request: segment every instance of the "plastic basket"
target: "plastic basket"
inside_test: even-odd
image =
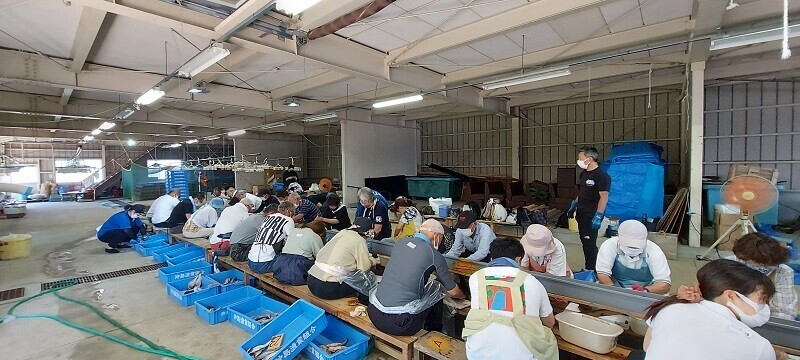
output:
[[[230,306],[238,304],[249,299],[263,295],[262,291],[253,287],[247,286],[230,291],[211,297],[200,300],[195,303],[195,311],[197,315],[207,323],[212,325],[226,321],[228,318],[228,311]]]
[[[321,360],[358,360],[366,357],[369,350],[369,343],[370,337],[366,335],[340,320],[334,316],[326,314],[328,325],[317,338],[309,345],[303,351],[309,358]],[[341,342],[347,339],[347,348],[329,356],[320,346],[336,342]]]
[[[151,241],[153,242],[148,241],[143,243],[136,244],[133,246],[134,250],[143,256],[151,256],[154,251],[169,246],[166,242],[156,241]]]
[[[167,265],[172,266],[188,263],[188,262],[205,261],[205,253],[198,253],[192,252],[175,257],[171,260],[167,260]]]
[[[161,241],[166,242],[170,239],[168,239],[168,234],[164,232],[159,232],[148,236],[146,242],[155,241]]]
[[[619,325],[613,324],[589,315],[566,311],[556,315],[556,319],[559,323],[560,336],[566,341],[600,354],[605,354],[610,352],[617,346],[617,338],[624,330]]]
[[[577,272],[573,274],[574,279],[577,280],[585,281],[590,282],[597,282],[597,278],[595,272],[592,270],[585,270],[583,271]]]
[[[248,354],[247,350],[256,346],[268,343],[273,336],[280,334],[284,334],[282,345],[270,360],[287,360],[295,357],[324,330],[327,325],[327,321],[324,310],[313,305],[302,299],[299,299],[279,316],[241,345],[239,350],[244,359],[252,360],[252,356]]]
[[[181,251],[188,247],[184,244],[173,244],[175,245],[170,245],[153,251],[152,254],[153,260],[157,262],[166,262],[165,254],[170,253],[177,251]]]
[[[189,254],[198,254],[202,257],[205,253],[205,250],[199,247],[195,246],[188,246],[180,251],[170,252],[164,255],[164,259],[168,262],[182,256]]]
[[[240,328],[252,334],[256,333],[268,324],[261,324],[254,319],[271,312],[279,314],[289,308],[289,305],[283,303],[265,296],[259,296],[239,303],[230,307],[228,314],[228,321]]]
[[[212,280],[203,278],[201,282],[202,289],[185,295],[184,291],[188,289],[188,285],[194,278],[188,278],[168,283],[166,290],[168,296],[176,301],[182,306],[187,307],[195,303],[195,301],[219,294],[219,284]]]
[[[158,276],[161,281],[165,283],[169,283],[175,281],[193,277],[198,273],[202,271],[205,275],[212,272],[212,265],[204,261],[196,261],[187,263],[164,267],[158,270]]]
[[[206,275],[206,277],[220,284],[221,288],[221,293],[231,291],[242,287],[245,285],[244,280],[244,273],[238,270],[232,269],[233,270],[228,270],[217,273]],[[225,280],[229,278],[235,278],[237,282],[228,285],[224,285]],[[252,283],[247,285],[255,285],[251,282]]]

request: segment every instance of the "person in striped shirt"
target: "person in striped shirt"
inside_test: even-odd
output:
[[[291,193],[288,197],[288,201],[294,204],[296,208],[293,216],[292,217],[293,220],[298,223],[307,224],[313,222],[320,214],[319,208],[315,204],[310,201],[306,199],[301,198],[299,194],[295,193]]]
[[[280,253],[285,243],[289,230],[295,228],[295,222],[291,217],[295,210],[295,205],[287,200],[278,205],[278,212],[267,217],[262,224],[258,231],[254,242],[248,255],[248,264],[251,270],[260,274],[272,272],[271,267],[277,254]]]

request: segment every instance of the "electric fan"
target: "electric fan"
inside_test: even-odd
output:
[[[771,208],[776,204],[778,196],[777,188],[773,185],[771,181],[760,176],[752,175],[741,175],[729,179],[723,186],[721,190],[725,204],[738,206],[740,217],[725,233],[720,236],[703,255],[698,255],[697,259],[706,259],[707,255],[732,233],[738,229],[740,229],[743,235],[757,231],[754,226],[752,221],[752,217],[757,214],[766,211]]]

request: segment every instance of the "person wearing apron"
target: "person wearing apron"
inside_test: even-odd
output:
[[[628,220],[619,225],[618,236],[604,242],[599,249],[596,268],[598,281],[602,284],[661,294],[667,294],[670,289],[670,277],[671,273],[664,253],[657,244],[647,239],[648,232],[644,224],[636,220]]]

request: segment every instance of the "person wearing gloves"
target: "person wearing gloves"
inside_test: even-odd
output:
[[[736,261],[720,259],[709,262],[697,271],[697,284],[691,289],[683,285],[677,293],[651,305],[645,316],[649,325],[644,341],[643,347],[646,353],[632,353],[628,359],[669,360],[679,359],[690,360],[723,359],[728,360],[774,360],[786,355],[778,354],[768,341],[752,329],[763,325],[770,319],[770,310],[767,304],[775,292],[774,286],[767,276]]]
[[[144,235],[146,230],[138,216],[144,212],[144,206],[139,204],[134,205],[125,205],[124,210],[113,215],[108,219],[98,228],[97,235],[98,240],[108,245],[104,252],[111,253],[119,253],[119,248],[130,248],[131,246],[127,243],[131,240],[135,240],[139,234]]]
[[[644,224],[636,220],[628,220],[619,225],[618,236],[605,241],[599,249],[596,269],[598,281],[603,284],[660,294],[667,294],[670,289],[670,277],[671,273],[664,253],[657,244],[647,239],[648,231]]]
[[[577,164],[582,170],[578,184],[579,192],[577,198],[573,200],[568,211],[568,217],[575,217],[577,222],[585,259],[585,270],[595,270],[598,251],[596,243],[599,229],[603,220],[611,182],[609,175],[599,167],[599,153],[595,147],[584,147],[579,150]]]
[[[490,258],[490,244],[495,240],[496,236],[488,225],[477,221],[477,214],[471,211],[464,211],[459,214],[456,224],[456,228],[455,241],[451,249],[446,255],[454,257],[464,257],[468,260],[482,262],[489,262]]]
[[[747,234],[738,239],[732,249],[734,254],[730,259],[744,264],[766,275],[775,285],[776,293],[769,303],[772,315],[777,318],[788,320],[796,320],[798,296],[794,285],[794,270],[786,264],[791,256],[789,249],[776,240],[765,234],[756,232]]]
[[[444,238],[444,229],[441,223],[432,218],[422,223],[419,232],[412,236],[398,239],[392,250],[392,255],[387,265],[380,283],[370,295],[368,310],[369,318],[377,329],[388,334],[400,336],[411,336],[423,329],[430,331],[442,331],[443,293],[455,298],[461,299],[465,297],[462,291],[454,281],[445,259],[436,249]],[[437,283],[429,282],[430,277],[435,274]]]
[[[562,242],[552,236],[552,232],[545,226],[538,224],[533,224],[527,227],[525,235],[520,239],[525,253],[521,261],[521,268],[525,270],[530,270],[542,273],[548,273],[552,275],[572,278],[572,272],[567,262],[566,250]]]
[[[213,228],[217,221],[220,214],[225,207],[225,201],[219,198],[212,198],[208,204],[204,205],[191,215],[182,229],[183,236],[187,238],[206,238],[210,236],[214,230]]]
[[[544,286],[533,276],[520,269],[520,262],[526,253],[521,243],[513,238],[500,238],[491,243],[491,251],[493,258],[487,267],[472,274],[469,279],[470,292],[472,295],[471,308],[466,318],[462,336],[466,339],[467,358],[471,360],[526,360],[535,359],[539,360],[558,359],[559,350],[555,336],[551,329],[555,323],[554,313]]]

